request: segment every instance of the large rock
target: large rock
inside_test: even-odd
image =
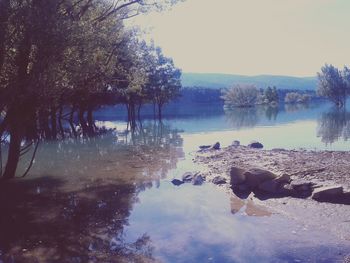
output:
[[[316,188],[312,194],[312,199],[319,201],[328,201],[328,200],[332,201],[333,199],[340,198],[343,196],[343,187],[339,185],[334,185],[336,186],[326,186],[324,187]]]
[[[261,184],[266,181],[272,180],[276,178],[277,178],[277,176],[269,171],[258,168],[254,168],[252,169],[247,170],[249,171],[244,172],[245,182],[251,189],[255,189]]]
[[[284,185],[288,184],[291,180],[289,175],[285,174],[282,175],[271,180],[267,180],[258,185],[258,189],[264,192],[274,194],[285,194],[286,192],[284,186]]]
[[[248,147],[258,149],[262,149],[264,147],[263,144],[259,143],[261,142],[252,141],[248,146]]]
[[[244,175],[245,170],[236,167],[232,167],[230,171],[231,183],[232,186],[235,186],[244,183],[246,179],[245,174]]]
[[[297,191],[300,192],[311,191],[313,186],[312,182],[300,179],[296,180],[293,180],[291,183],[292,188]]]

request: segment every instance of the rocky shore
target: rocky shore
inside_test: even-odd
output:
[[[243,200],[249,200],[264,207],[273,213],[283,214],[298,221],[307,226],[314,226],[331,232],[346,240],[350,241],[350,152],[328,151],[289,150],[281,149],[263,150],[260,143],[255,145],[241,146],[237,141],[231,146],[221,149],[216,143],[214,147],[201,147],[194,158],[194,162],[200,164],[202,168],[200,175],[206,182],[212,182],[231,194],[237,196]]]

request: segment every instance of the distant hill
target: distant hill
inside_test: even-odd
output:
[[[227,74],[205,73],[182,73],[182,85],[185,87],[190,87],[197,86],[216,89],[225,88],[229,87],[235,84],[253,84],[259,88],[265,88],[268,86],[275,86],[279,89],[306,90],[315,90],[317,85],[317,77],[299,77],[283,76],[265,75],[251,76],[235,75]]]

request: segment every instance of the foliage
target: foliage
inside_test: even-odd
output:
[[[268,88],[265,89],[264,94],[264,103],[269,104],[274,103],[278,103],[279,101],[279,96],[277,90],[277,89],[274,85],[272,89],[269,85]]]
[[[257,100],[258,96],[258,91],[256,87],[252,85],[236,85],[230,89],[224,90],[223,93],[222,97],[224,100],[226,108],[227,107],[251,107],[255,105],[256,105]]]
[[[61,121],[68,119],[72,124],[76,112],[80,125],[79,129],[86,135],[94,134],[93,110],[105,104],[125,103],[129,105],[139,105],[161,99],[161,106],[176,97],[181,84],[179,80],[181,73],[174,65],[171,60],[163,56],[160,49],[137,40],[137,32],[125,28],[123,23],[124,19],[155,9],[159,10],[173,4],[177,0],[166,0],[162,1],[150,0],[99,1],[95,0],[0,0],[0,111],[3,118],[0,121],[0,138],[9,135],[10,141],[7,162],[3,175],[6,179],[14,177],[20,156],[32,148],[34,140],[65,138],[65,128]],[[161,90],[156,94],[151,91],[156,87]]]
[[[308,103],[310,99],[310,96],[307,94],[303,94],[296,92],[290,92],[286,94],[284,99],[285,103],[293,104],[300,103]]]
[[[343,71],[342,71],[332,65],[327,64],[321,68],[321,72],[318,73],[318,89],[317,91],[319,95],[327,98],[334,103],[339,107],[344,106],[346,102],[346,98],[349,92],[350,88],[350,76],[349,69],[345,66]]]

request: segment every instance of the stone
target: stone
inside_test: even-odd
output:
[[[211,149],[218,150],[220,149],[220,144],[221,143],[217,142],[211,147]]]
[[[230,174],[231,181],[231,185],[234,186],[244,183],[246,179],[244,172],[244,170],[236,167],[231,167]]]
[[[289,174],[282,174],[282,175],[274,179],[275,180],[279,183],[282,184],[287,184],[291,182],[291,178]]]
[[[275,180],[269,180],[262,183],[258,186],[258,189],[262,191],[268,193],[270,193],[274,194],[279,192],[280,188],[280,184]]]
[[[283,186],[287,184],[291,181],[290,177],[288,174],[284,174],[271,180],[266,180],[268,181],[263,182],[258,186],[259,190],[261,190],[267,193],[277,194],[278,193],[284,193],[286,192]]]
[[[312,187],[312,182],[304,180],[293,180],[291,183],[292,188],[295,190],[300,192],[301,191],[311,191]]]
[[[209,145],[202,145],[198,147],[202,150],[207,149],[208,149],[212,146]]]
[[[262,149],[264,147],[263,144],[259,143],[261,142],[252,141],[248,146],[248,147],[258,149]]]
[[[236,140],[234,140],[231,145],[236,147],[239,146],[240,146],[240,141]]]
[[[245,178],[245,182],[251,189],[255,189],[256,188],[261,184],[266,181],[275,179],[277,176],[269,171],[258,168],[252,168],[245,172],[244,173]]]
[[[213,178],[212,183],[219,185],[222,184],[226,184],[226,178],[225,178],[221,176],[215,176],[217,177]]]
[[[198,174],[194,176],[193,180],[192,184],[193,182],[193,185],[202,185],[204,183],[205,179],[202,175]]]
[[[182,177],[182,181],[186,183],[189,182],[191,182],[193,180],[194,176],[191,172],[187,172],[183,174]]]
[[[184,183],[184,182],[178,179],[174,179],[171,181],[173,185],[178,186],[179,186]]]
[[[328,186],[322,187],[315,189],[313,193],[312,194],[312,199],[319,201],[326,201],[331,198],[335,198],[343,196],[343,187],[339,185],[334,185],[336,186]]]

